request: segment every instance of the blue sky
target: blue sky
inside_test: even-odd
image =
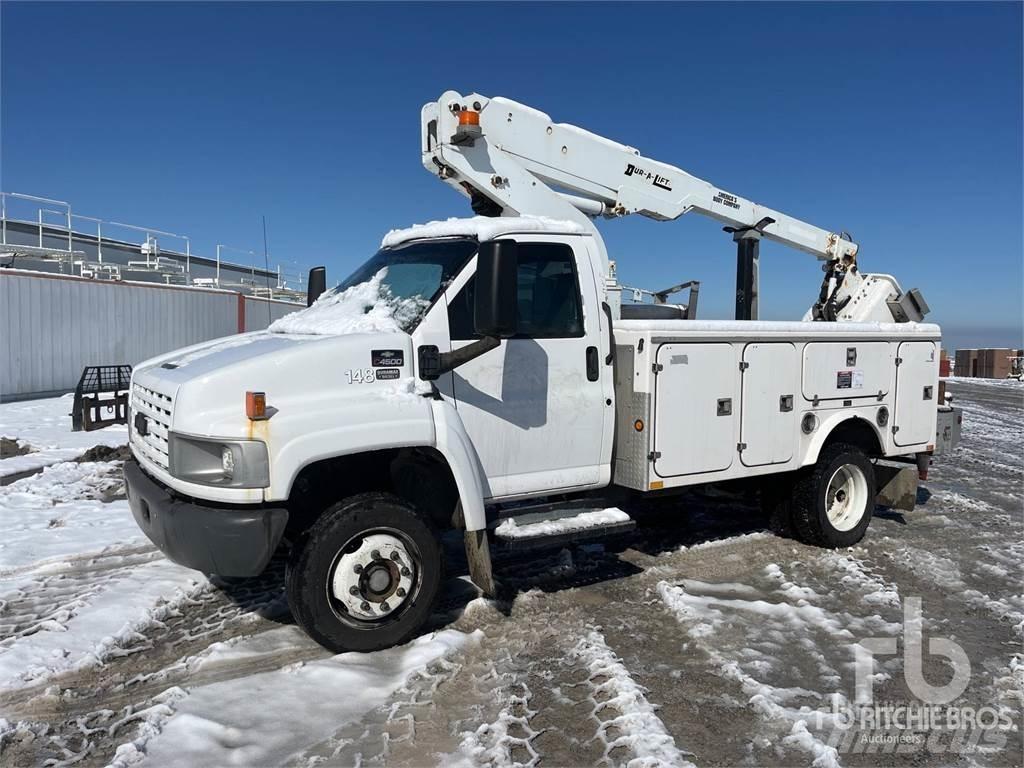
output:
[[[1022,6],[1018,4],[538,4],[72,4],[4,2],[2,8],[2,188],[72,201],[76,212],[190,234],[195,251],[211,255],[217,241],[262,251],[260,216],[266,215],[273,259],[327,264],[332,281],[342,277],[373,251],[389,227],[468,213],[468,202],[427,174],[419,163],[419,108],[448,88],[507,96],[627,144],[749,198],[829,229],[846,229],[861,243],[861,269],[894,274],[905,287],[921,287],[951,347],[1022,343]],[[657,289],[693,277],[702,280],[701,307],[704,317],[731,316],[735,249],[718,224],[693,215],[665,224],[636,217],[601,224],[623,281]],[[821,274],[814,259],[774,244],[762,245],[762,318],[797,318],[815,298]]]

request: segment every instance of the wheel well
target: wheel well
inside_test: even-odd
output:
[[[854,417],[845,420],[838,424],[828,436],[822,447],[841,442],[859,447],[868,457],[877,457],[883,455],[882,447],[875,429],[864,419],[858,417]]]
[[[416,447],[373,451],[326,458],[303,467],[293,484],[288,504],[289,516],[288,531],[293,535],[307,529],[330,504],[352,495],[370,491],[390,492],[410,502],[442,530],[454,526],[458,499],[458,492],[451,470],[442,455],[431,447]]]

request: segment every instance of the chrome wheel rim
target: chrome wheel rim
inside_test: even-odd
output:
[[[831,477],[826,490],[825,504],[829,522],[837,531],[848,531],[856,527],[862,519],[867,508],[868,494],[867,478],[861,468],[852,464],[845,464],[838,468]]]
[[[395,618],[414,598],[419,586],[420,572],[415,547],[397,531],[377,531],[364,532],[350,540],[341,550],[335,559],[328,581],[328,592],[336,610],[359,622],[380,622]]]

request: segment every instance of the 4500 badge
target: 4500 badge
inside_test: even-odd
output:
[[[371,383],[378,380],[391,380],[400,378],[399,368],[404,365],[404,350],[388,349],[390,350],[371,350],[371,367],[356,369],[348,369],[345,373],[348,384],[354,384]]]

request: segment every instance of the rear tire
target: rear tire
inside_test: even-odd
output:
[[[823,448],[816,464],[800,472],[793,487],[791,524],[797,536],[804,543],[831,548],[851,547],[862,539],[870,522],[875,505],[876,490],[873,466],[863,451],[855,446],[844,443],[834,443]]]
[[[793,539],[798,538],[792,521],[793,509],[792,503],[794,476],[791,472],[783,475],[769,476],[763,483],[760,493],[760,499],[761,509],[768,519],[769,529],[779,537]]]
[[[286,591],[293,616],[310,637],[332,652],[377,650],[402,643],[416,633],[429,617],[443,577],[443,554],[433,527],[407,502],[391,494],[375,492],[350,497],[329,507],[292,550],[286,576]]]

